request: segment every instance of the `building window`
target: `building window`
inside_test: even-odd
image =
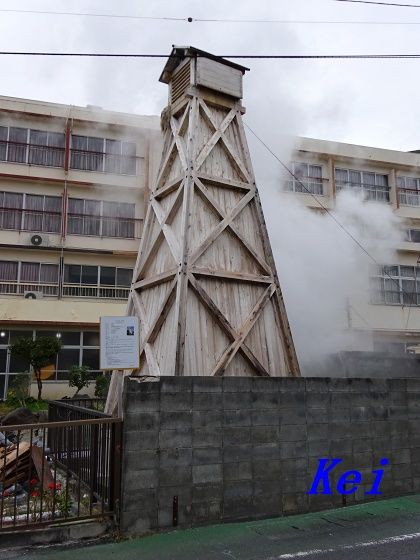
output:
[[[396,305],[405,305],[416,306],[420,305],[420,267],[401,265],[384,265],[379,267],[371,278],[371,302],[375,304]]]
[[[39,232],[60,233],[61,229],[61,209],[62,201],[61,197],[41,195],[25,194],[0,191],[0,229],[24,230],[34,232]]]
[[[62,295],[69,297],[103,298],[118,299],[127,299],[130,291],[133,270],[128,268],[91,265],[64,264]],[[29,291],[41,292],[45,296],[57,296],[59,288],[59,265],[50,263],[5,261],[0,261],[0,294],[12,294],[21,295]]]
[[[408,229],[406,232],[406,240],[412,242],[416,243],[420,243],[420,230],[418,229]]]
[[[136,175],[137,168],[136,161],[136,144],[132,142],[127,142],[97,137],[92,137],[77,135],[72,135],[71,140],[71,150],[70,167],[73,169],[131,175]]]
[[[63,167],[64,163],[65,143],[65,137],[64,133],[60,133],[48,131],[41,131],[18,127],[10,127],[0,126],[0,161],[55,167]]]
[[[45,372],[50,374],[46,381],[64,380],[68,380],[69,376],[68,370],[74,365],[86,365],[91,368],[93,376],[99,373],[99,331],[82,331],[78,330],[70,331],[64,331],[58,330],[54,331],[42,330],[33,331],[7,330],[2,330],[0,340],[0,374],[14,374],[29,371],[29,364],[24,362],[20,357],[11,355],[7,348],[16,340],[23,337],[32,339],[38,337],[44,336],[59,337],[62,343],[62,348]]]
[[[336,168],[335,173],[336,187],[338,191],[345,188],[362,192],[367,200],[389,201],[389,193],[388,176],[385,174],[348,169]]]
[[[22,226],[22,217],[23,201],[24,195],[20,193],[6,192],[0,192],[0,229],[20,230]]]
[[[420,206],[420,178],[404,177],[397,177],[398,193],[398,198],[399,204],[409,206]]]
[[[61,133],[45,131],[31,130],[29,136],[29,164],[32,164],[42,166],[63,167],[64,161],[65,135]]]
[[[292,162],[290,165],[292,173],[295,177],[285,180],[285,190],[302,193],[308,193],[322,195],[323,193],[323,189],[322,166],[298,162]]]
[[[115,299],[127,299],[130,289],[133,269],[102,266],[98,266],[70,264],[64,264],[63,296],[75,297],[108,298]]]
[[[54,296],[58,294],[58,274],[59,268],[57,264],[33,262],[0,261],[0,293],[7,294],[23,294],[28,291],[36,291],[41,292],[46,296]]]
[[[0,261],[0,293],[11,293],[9,294],[17,293],[18,273],[19,263],[12,261]]]
[[[126,203],[69,198],[68,205],[68,234],[123,238],[130,238],[139,237],[139,232],[136,232],[135,208],[135,204],[131,203]]]

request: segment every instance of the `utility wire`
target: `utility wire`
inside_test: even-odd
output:
[[[420,54],[351,54],[347,55],[342,55],[216,55],[222,58],[229,59],[280,60],[346,60],[369,59],[420,59]],[[162,58],[166,59],[170,56],[167,54],[156,54],[152,53],[148,54],[140,53],[102,53],[80,52],[52,52],[12,51],[0,51],[0,55],[5,56],[14,56],[67,57],[110,58]],[[206,55],[195,54],[190,57],[198,57]],[[189,57],[186,54],[185,58]]]
[[[382,268],[382,266],[377,260],[362,244],[351,232],[348,228],[341,223],[336,217],[322,202],[316,195],[309,190],[306,186],[293,172],[254,131],[247,123],[243,123],[251,133],[295,180],[319,205],[325,212],[353,241],[368,257],[378,268]],[[382,273],[394,282],[398,287],[398,291],[404,295],[410,297],[410,294],[404,290],[400,286],[399,282],[384,270]],[[402,307],[404,307],[403,303]]]
[[[355,3],[362,4],[377,5],[395,7],[403,7],[416,8],[420,8],[420,4],[412,4],[392,3],[375,1],[363,0],[334,0],[332,1],[339,2]]]
[[[208,18],[178,17],[141,16],[133,15],[108,14],[100,13],[76,12],[41,11],[35,10],[28,10],[6,9],[1,8],[0,13],[34,14],[39,15],[72,16],[79,17],[90,17],[114,19],[137,20],[181,22],[196,23],[222,23],[245,24],[269,24],[294,25],[305,24],[314,25],[318,24],[329,25],[420,25],[420,22],[373,21],[313,20],[253,19],[226,19]]]
[[[188,21],[188,18],[174,17],[141,16],[133,15],[108,14],[100,13],[76,12],[65,12],[49,11],[29,10],[9,9],[5,9],[1,8],[0,12],[7,13],[35,14],[46,15],[54,15],[77,16],[89,17],[110,18],[142,20],[176,21]]]

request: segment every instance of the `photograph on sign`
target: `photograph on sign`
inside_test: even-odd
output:
[[[130,317],[104,316],[100,318],[100,369],[104,370],[125,369],[134,369],[139,368],[139,322],[137,317]]]

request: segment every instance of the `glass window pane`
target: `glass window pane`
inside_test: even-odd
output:
[[[295,163],[294,169],[294,173],[296,177],[300,178],[304,178],[308,176],[308,165],[305,163]]]
[[[33,338],[33,331],[15,330],[17,331],[11,330],[10,333],[10,343],[12,343],[21,338]]]
[[[99,346],[100,342],[99,336],[99,332],[95,331],[84,331],[83,334],[83,346]]]
[[[398,266],[392,266],[384,265],[383,268],[383,274],[389,276],[398,276]]]
[[[2,329],[0,327],[0,345],[7,345],[9,342],[9,332],[8,330]]]
[[[57,370],[67,370],[74,365],[79,365],[79,361],[80,349],[76,349],[62,348],[58,354],[58,363]]]
[[[348,171],[344,169],[335,168],[335,174],[336,182],[342,184],[347,183],[348,179]]]
[[[121,142],[116,140],[105,139],[106,145],[105,149],[106,153],[105,164],[105,171],[111,173],[120,173],[121,151]]]
[[[387,187],[388,185],[388,176],[386,175],[380,174],[376,174],[376,184],[379,186],[383,186]]]
[[[69,214],[68,217],[68,234],[83,234],[83,225],[84,203],[84,199],[77,199],[69,198],[68,203],[69,204],[68,209]]]
[[[5,372],[6,372],[7,351],[7,349],[5,348],[0,348],[0,372],[4,373]]]
[[[5,229],[21,229],[22,215],[21,209],[23,208],[23,194],[10,192],[4,192],[3,205],[5,210],[1,211],[0,214],[1,226]]]
[[[349,171],[349,182],[351,185],[360,186],[361,182],[361,175],[360,171],[350,170]]]
[[[66,264],[64,268],[64,282],[72,284],[80,284],[81,278],[81,266],[79,265],[68,265]]]
[[[103,162],[104,156],[103,152],[104,148],[104,138],[90,137],[88,139],[88,150],[87,169],[93,171],[103,171]]]
[[[363,172],[363,183],[368,186],[372,186],[375,185],[375,174],[373,173],[367,172]]]
[[[98,281],[98,267],[96,266],[92,266],[82,265],[81,279],[81,283],[85,285],[97,285]]]
[[[82,364],[87,366],[91,368],[93,370],[99,370],[99,349],[88,349],[84,348],[82,352]]]
[[[102,267],[101,265],[100,274],[100,284],[104,286],[115,286],[116,275],[116,271],[115,267]]]
[[[8,127],[0,126],[0,161],[6,161],[7,145]]]
[[[36,336],[37,338],[44,337],[48,337],[60,339],[62,338],[56,335],[60,335],[61,333],[60,329],[58,329],[56,330],[51,331],[47,330],[40,330],[36,331]]]
[[[26,372],[30,370],[30,366],[29,362],[20,356],[17,355],[11,352],[10,357],[9,368],[9,372],[14,373],[22,373]]]
[[[403,277],[413,278],[415,273],[414,267],[412,266],[400,266],[400,275]]]
[[[25,230],[34,231],[42,231],[44,198],[44,196],[38,195],[31,195],[27,194],[25,198],[24,224],[23,226]]]
[[[117,281],[116,285],[119,286],[130,287],[131,285],[132,278],[133,274],[133,270],[132,269],[128,269],[118,268],[117,271]]]
[[[122,142],[122,150],[121,167],[120,172],[123,174],[135,175],[137,170],[136,153],[136,144],[129,142]]]
[[[27,139],[28,129],[24,128],[14,127],[10,127],[9,132],[9,138],[8,153],[7,160],[10,162],[26,163],[27,151]]]
[[[0,261],[0,281],[17,281],[18,271],[18,263],[11,261]]]
[[[39,283],[40,264],[38,263],[26,262],[22,262],[21,264],[20,283]]]
[[[60,331],[61,337],[61,341],[63,345],[76,346],[80,346],[80,332],[78,331]]]
[[[47,165],[48,148],[47,147],[47,137],[48,135],[46,131],[30,130],[29,139],[30,146],[29,151],[29,163],[36,165]]]
[[[75,169],[87,170],[87,137],[78,135],[72,135],[71,140],[71,148],[70,167]]]

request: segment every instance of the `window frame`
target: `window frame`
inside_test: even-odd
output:
[[[292,161],[289,165],[292,172],[293,176],[287,178],[284,185],[285,191],[303,194],[310,194],[318,196],[325,196],[324,187],[324,183],[325,179],[324,174],[324,166],[319,163]],[[302,177],[298,176],[297,166],[306,166],[306,174]],[[309,174],[311,166],[320,170],[320,178]],[[303,189],[300,183],[304,184],[307,190]],[[316,185],[318,189],[315,188]]]

